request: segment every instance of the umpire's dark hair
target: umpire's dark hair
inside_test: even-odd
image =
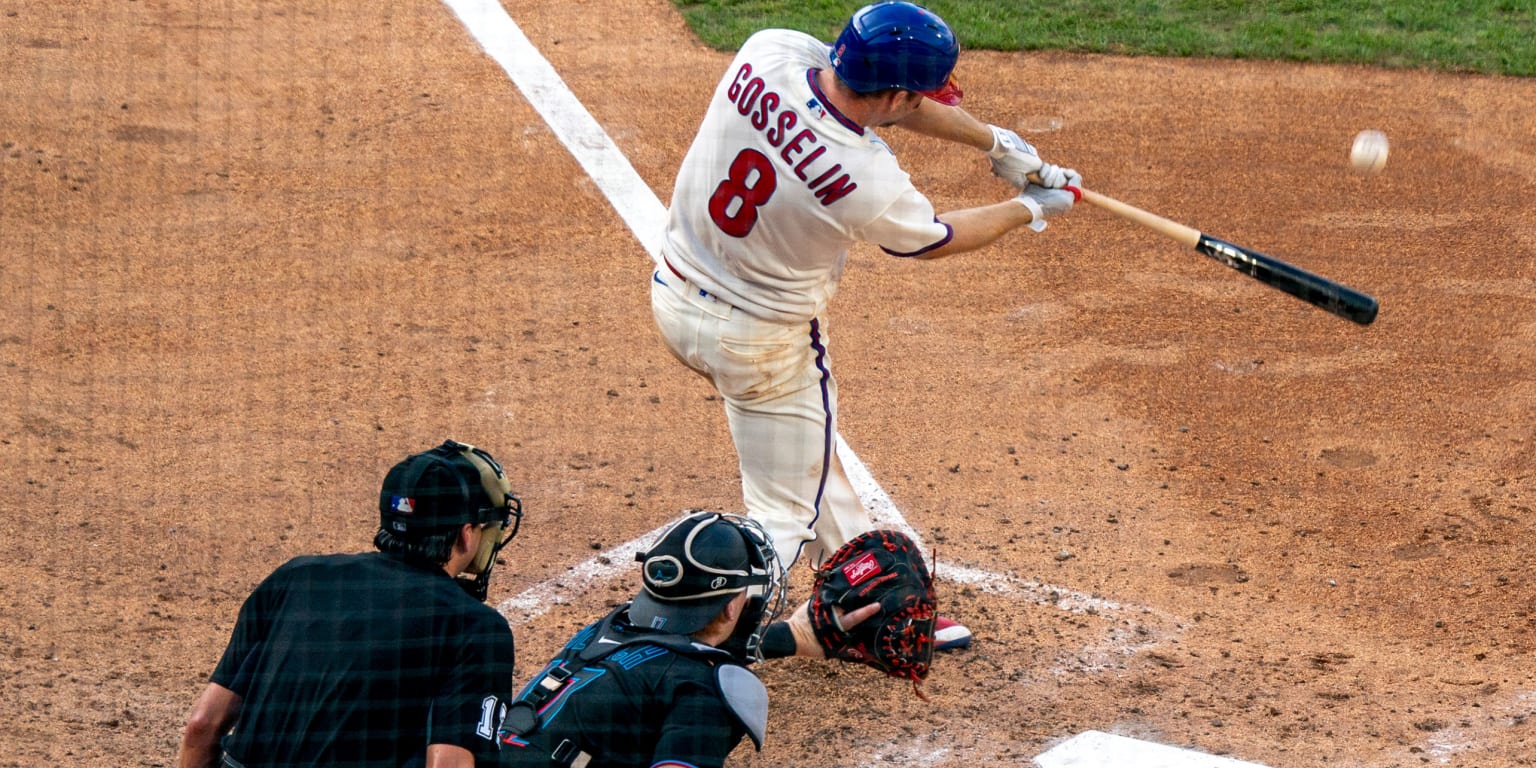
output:
[[[373,541],[375,548],[382,552],[398,556],[404,559],[432,566],[442,566],[450,560],[453,552],[453,546],[460,529],[456,528],[440,533],[424,535],[414,539],[406,539],[396,535],[381,526],[377,530]]]

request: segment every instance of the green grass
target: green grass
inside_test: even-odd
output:
[[[1536,77],[1536,0],[1056,0],[1052,2],[1021,2],[1017,0],[930,0],[925,4],[950,22],[965,49],[1052,50],[1137,55],[1283,60],[1303,62],[1354,63],[1393,68],[1416,68]],[[724,50],[734,50],[753,30],[772,26],[799,29],[831,41],[860,0],[767,0],[674,2],[705,44]]]

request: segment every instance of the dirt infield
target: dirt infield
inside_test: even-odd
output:
[[[830,318],[844,437],[902,514],[937,552],[943,608],[977,632],[975,647],[939,659],[924,701],[861,668],[795,660],[762,666],[772,701],[769,747],[740,766],[1019,765],[1072,733],[1097,729],[1278,766],[1510,766],[1536,763],[1535,580],[1530,573],[1536,462],[1536,81],[1288,64],[971,52],[958,69],[973,114],[1016,128],[1097,190],[1367,290],[1383,307],[1373,327],[1352,326],[1089,206],[981,252],[924,264],[857,249]],[[650,325],[647,254],[531,106],[442,3],[64,0],[0,5],[0,488],[0,711],[0,766],[169,766],[185,715],[219,655],[245,593],[288,556],[368,549],[378,482],[389,465],[448,436],[486,446],[504,461],[530,515],[492,586],[492,601],[548,593],[552,604],[514,620],[522,675],[633,584],[585,581],[568,570],[652,531],[686,508],[740,509],[735,460],[718,400],[669,358]],[[662,0],[511,0],[505,7],[663,200],[727,55],[700,46]],[[994,201],[1008,194],[975,154],[887,130],[885,135],[941,209]],[[1366,178],[1347,168],[1351,136],[1378,127],[1394,141],[1386,172]]]

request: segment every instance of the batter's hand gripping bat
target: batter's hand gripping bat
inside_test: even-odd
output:
[[[1259,281],[1329,312],[1362,325],[1369,325],[1377,317],[1378,305],[1376,299],[1337,282],[1306,271],[1273,257],[1215,238],[1184,225],[1087,189],[1080,189],[1083,199],[1118,216],[1151,229],[1187,246]]]

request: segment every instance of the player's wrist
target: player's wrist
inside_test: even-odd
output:
[[[1040,202],[1027,195],[1021,194],[1011,199],[1012,201],[1018,203],[1029,211],[1031,215],[1031,219],[1027,226],[1034,231],[1039,232],[1046,228],[1045,213],[1044,209]]]
[[[992,159],[999,159],[1003,157],[1007,154],[1007,148],[1004,136],[1004,129],[996,125],[988,124],[987,127],[992,136],[992,143],[987,153]]]
[[[826,653],[818,638],[809,614],[811,601],[807,600],[800,605],[790,618],[784,621],[791,633],[795,646],[795,650],[793,655],[814,658],[826,658]]]

